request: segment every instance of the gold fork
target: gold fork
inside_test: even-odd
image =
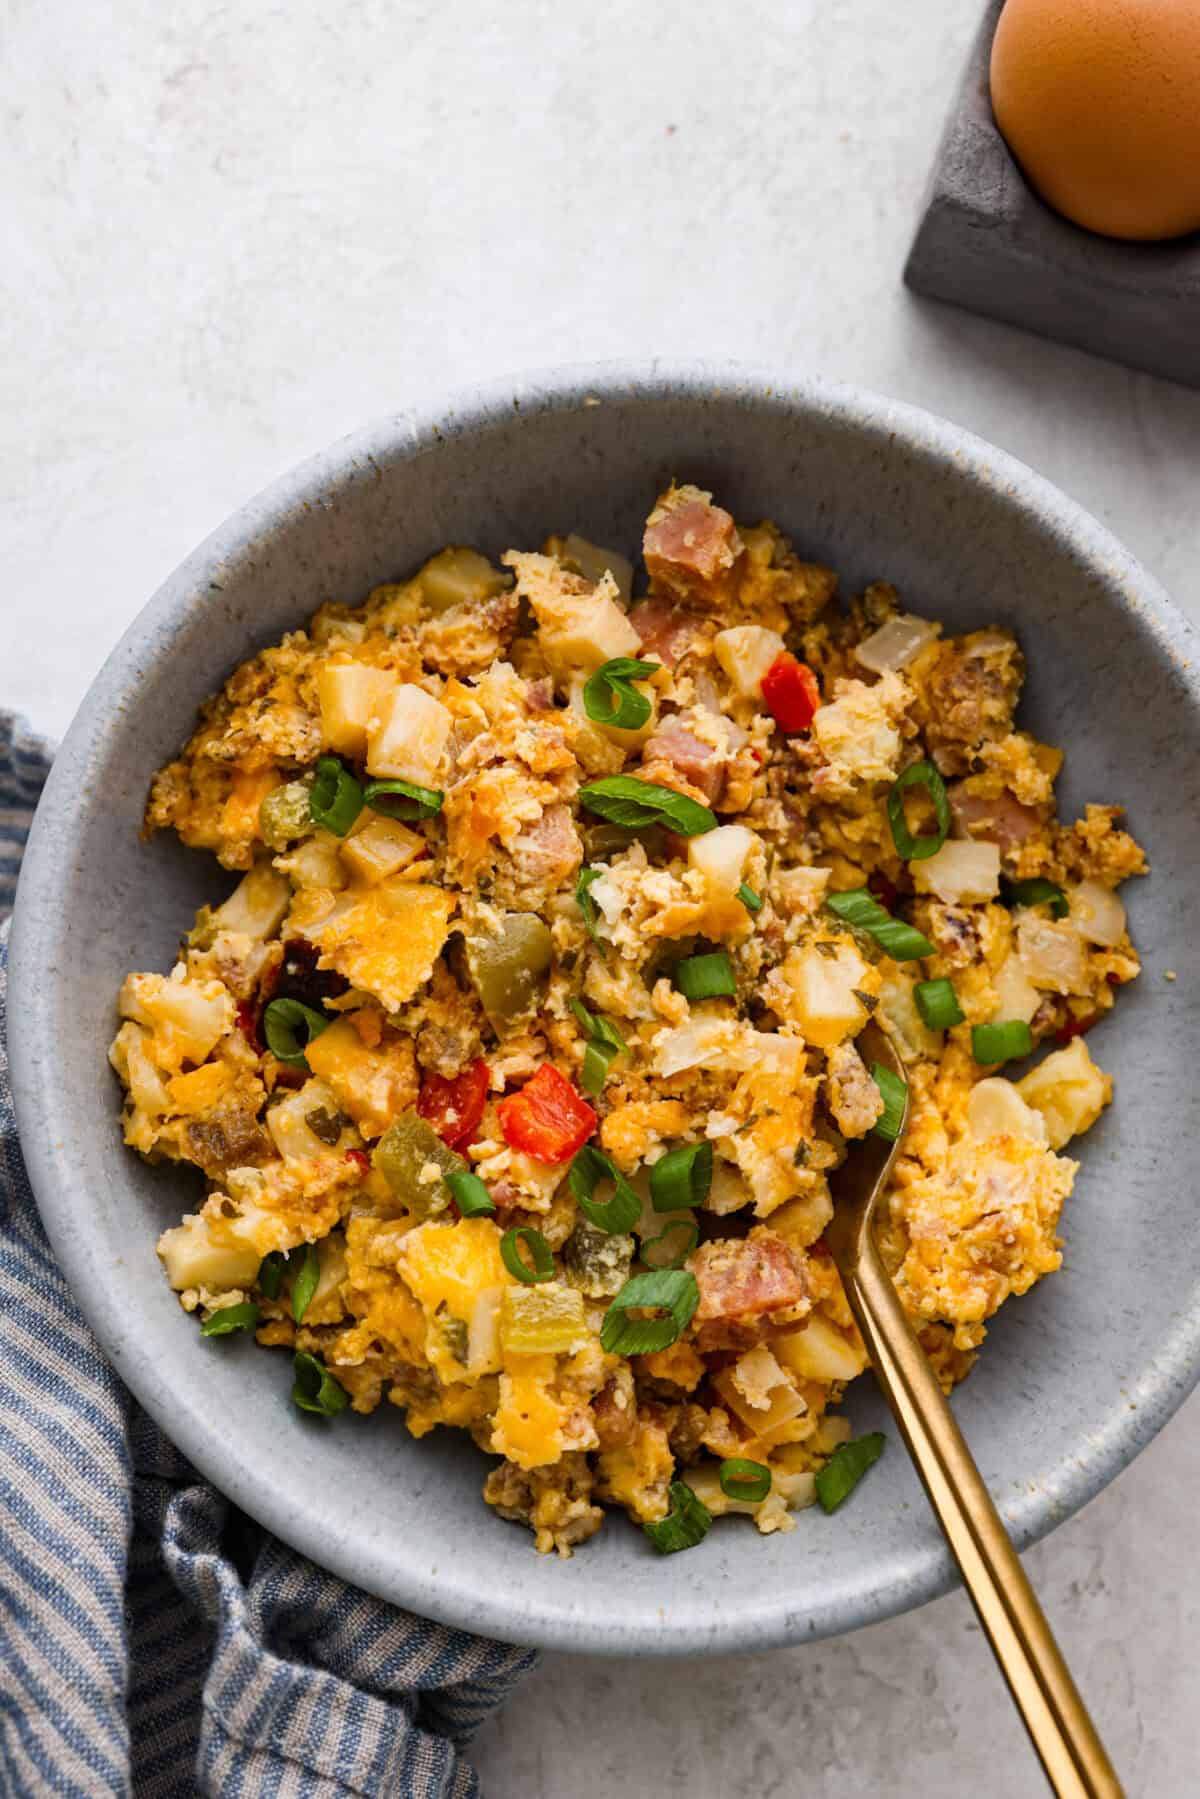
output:
[[[872,1225],[876,1204],[884,1191],[907,1120],[908,1102],[896,1143],[872,1135],[855,1145],[831,1181],[836,1210],[825,1235],[880,1386],[897,1422],[984,1629],[1054,1792],[1066,1799],[1120,1799],[1122,1789],[1004,1527],[924,1353],[912,1331],[876,1245]],[[857,1042],[869,1065],[876,1062],[904,1080],[904,1064],[892,1038],[877,1020],[870,1022]]]

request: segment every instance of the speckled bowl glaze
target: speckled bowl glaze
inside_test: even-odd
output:
[[[848,590],[875,576],[896,581],[909,607],[961,629],[999,621],[1017,628],[1030,658],[1023,723],[1067,750],[1061,807],[1068,817],[1087,800],[1124,800],[1155,869],[1126,892],[1146,973],[1094,1035],[1096,1055],[1117,1078],[1117,1101],[1082,1145],[1078,1188],[1064,1210],[1065,1269],[1003,1310],[955,1409],[1018,1545],[1030,1544],[1090,1498],[1153,1437],[1194,1383],[1200,1363],[1200,1243],[1194,1186],[1200,1017],[1189,992],[1200,876],[1200,681],[1187,628],[1153,582],[1097,523],[1025,467],[950,424],[879,397],[739,366],[646,364],[538,374],[377,423],[289,473],[217,531],[164,585],[113,652],[64,742],[38,813],[22,876],[14,935],[10,1008],[14,1078],[25,1153],[48,1231],[88,1319],[128,1385],[198,1467],[250,1514],[317,1560],[379,1595],[452,1624],[559,1649],[651,1654],[761,1649],[849,1629],[925,1601],[951,1584],[952,1566],[871,1380],[857,1382],[848,1407],[857,1429],[887,1428],[891,1450],[841,1514],[802,1513],[794,1533],[761,1538],[742,1520],[720,1521],[697,1553],[663,1559],[619,1516],[569,1562],[537,1557],[526,1532],[500,1520],[479,1498],[486,1460],[454,1432],[412,1441],[397,1411],[317,1422],[289,1405],[290,1361],[240,1341],[203,1342],[167,1287],[153,1249],[158,1232],[194,1202],[189,1172],[144,1166],[120,1144],[117,1085],[105,1061],[119,982],[128,969],[168,967],[192,911],[226,884],[211,858],[137,835],[149,776],[189,734],[195,708],[241,658],[299,624],[327,597],[359,602],[374,583],[404,573],[445,542],[468,541],[493,554],[565,529],[633,551],[649,501],[672,474],[712,487],[739,517],[774,517],[804,553],[836,565]]]

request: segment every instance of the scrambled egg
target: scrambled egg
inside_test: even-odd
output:
[[[855,1040],[877,1014],[905,1051],[912,1107],[879,1237],[902,1300],[945,1386],[967,1374],[996,1307],[1060,1265],[1059,1219],[1078,1167],[1063,1151],[1112,1099],[1083,1038],[1139,969],[1116,888],[1146,865],[1111,805],[1060,824],[1053,794],[1062,754],[1014,727],[1024,660],[1011,634],[989,627],[949,639],[879,582],[841,607],[832,571],[800,560],[773,524],[740,525],[705,492],[674,486],[655,502],[643,540],[644,592],[624,557],[569,536],[491,562],[456,546],[355,608],[335,604],[233,673],[179,757],[155,777],[145,817],[242,875],[231,896],[201,912],[171,973],[132,973],[122,987],[111,1062],[125,1089],[124,1137],[142,1156],[195,1163],[208,1195],[158,1246],[169,1281],[209,1331],[250,1327],[320,1383],[317,1410],[400,1405],[414,1434],[456,1426],[497,1459],[484,1498],[562,1555],[600,1528],[606,1505],[654,1528],[681,1478],[712,1512],[749,1511],[762,1531],[787,1529],[849,1429],[833,1408],[867,1360],[821,1234],[832,1214],[828,1174],[886,1110]],[[629,1280],[668,1266],[681,1314],[629,1313],[657,1328],[622,1347],[613,1332]],[[860,889],[922,936],[906,960],[838,910],[837,896]],[[731,1456],[761,1464],[767,1497],[726,1493],[718,1464]],[[982,1056],[998,1027],[1003,1056],[1061,1043],[1018,1081]]]

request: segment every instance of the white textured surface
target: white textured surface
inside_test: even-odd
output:
[[[110,644],[164,575],[220,518],[285,467],[376,413],[466,381],[537,363],[656,352],[732,354],[806,367],[908,398],[965,424],[1036,466],[1097,513],[1199,617],[1195,497],[1200,396],[909,298],[898,278],[944,109],[975,18],[944,0],[743,1],[735,8],[464,0],[221,5],[192,0],[117,0],[96,9],[0,0],[5,70],[0,203],[0,488],[7,510],[0,610],[0,699],[61,732]],[[631,1793],[897,1795],[1018,1799],[1040,1785],[968,1607],[960,1595],[839,1642],[747,1661],[679,1667],[549,1659],[476,1749],[489,1794],[538,1799]],[[1132,1794],[1195,1791],[1200,1742],[1194,1643],[1200,1594],[1192,1497],[1200,1483],[1194,1401],[1129,1473],[1028,1561]]]

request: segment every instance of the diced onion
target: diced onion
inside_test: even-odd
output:
[[[918,892],[930,892],[947,904],[988,901],[998,895],[1000,876],[1000,850],[995,844],[967,839],[948,841],[933,855],[912,865],[914,884]]]
[[[995,1076],[979,1081],[972,1090],[967,1106],[966,1117],[968,1134],[979,1142],[995,1136],[1012,1136],[1044,1145],[1047,1140],[1046,1127],[1040,1113],[1025,1101],[1015,1085],[1004,1077]]]
[[[1086,952],[1082,940],[1072,923],[1053,923],[1027,912],[1022,915],[1017,927],[1018,954],[1025,972],[1034,986],[1063,994],[1082,993],[1088,990]]]
[[[1104,947],[1112,947],[1120,942],[1126,930],[1126,914],[1124,905],[1115,893],[1092,881],[1083,881],[1069,894],[1070,922],[1079,935],[1089,942]]]
[[[899,614],[890,619],[857,647],[856,657],[861,664],[876,673],[899,672],[911,662],[922,648],[937,637],[939,627],[931,622],[912,615]]]

